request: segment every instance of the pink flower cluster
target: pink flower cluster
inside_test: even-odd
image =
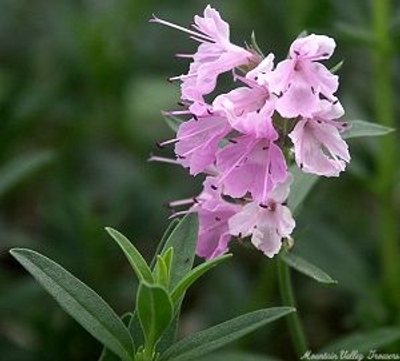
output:
[[[330,58],[335,48],[334,40],[326,36],[313,34],[296,39],[290,47],[288,58],[275,65],[273,53],[264,57],[251,47],[243,48],[230,42],[229,26],[212,6],[207,6],[202,16],[195,16],[191,30],[154,17],[152,21],[184,31],[200,44],[194,54],[177,54],[191,60],[188,73],[172,78],[181,82],[181,103],[186,109],[168,113],[174,116],[188,117],[179,127],[176,138],[160,144],[174,144],[178,163],[189,169],[191,175],[205,174],[204,188],[189,211],[199,213],[199,236],[197,254],[208,259],[224,254],[232,237],[251,237],[251,243],[269,257],[279,253],[283,239],[290,237],[296,224],[286,203],[292,179],[288,166],[291,157],[304,172],[330,177],[339,175],[350,160],[348,147],[341,135],[347,124],[337,120],[345,113],[335,94],[338,88],[338,76],[331,73],[320,61]],[[231,72],[236,87],[227,93],[218,94],[217,81],[220,74]]]

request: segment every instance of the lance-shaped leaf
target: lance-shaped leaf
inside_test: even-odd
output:
[[[169,272],[168,267],[162,256],[158,255],[157,256],[157,262],[155,268],[155,273],[154,277],[157,284],[162,286],[166,289],[168,289],[169,279]]]
[[[198,223],[196,214],[189,214],[184,217],[174,229],[168,238],[164,247],[163,253],[171,247],[174,249],[174,253],[170,273],[170,287],[173,289],[192,268],[195,255],[198,233]]]
[[[137,302],[136,304],[138,317],[145,337],[146,343],[148,345],[154,346],[157,341],[169,325],[173,317],[173,306],[170,298],[164,288],[157,285],[153,285],[143,282],[139,286],[137,297]]]
[[[120,361],[120,358],[117,356],[115,354],[105,347],[104,347],[98,361]],[[125,326],[129,326],[128,325],[133,315],[131,312],[127,312],[129,313],[125,313],[121,318],[121,319]]]
[[[40,254],[34,251],[26,249],[12,249],[10,252],[15,259],[50,293],[65,311],[69,314],[89,332],[94,337],[122,359],[128,361],[132,360],[134,352],[134,347],[133,342],[128,330],[120,319],[106,302],[94,291],[55,262]]]
[[[369,332],[361,333],[357,333],[343,338],[335,341],[331,344],[321,350],[321,352],[339,352],[342,350],[356,350],[360,353],[364,353],[373,350],[378,350],[385,346],[389,345],[394,342],[400,340],[400,327],[386,327]]]
[[[286,253],[282,252],[281,257],[285,263],[299,272],[321,283],[330,284],[337,284],[337,281],[331,278],[327,273],[323,271],[319,268],[301,257],[292,253]]]
[[[277,307],[275,308],[264,309],[245,314],[210,328],[188,337],[171,346],[161,357],[160,361],[174,360],[175,361],[189,361],[213,351],[227,344],[236,340],[253,331],[290,313],[295,311],[295,308],[285,307]]]
[[[189,287],[199,278],[204,274],[214,267],[232,256],[231,254],[227,254],[216,258],[210,261],[205,262],[201,264],[192,270],[184,277],[174,289],[171,294],[171,299],[175,305],[181,298]]]
[[[179,219],[177,218],[176,218],[172,220],[172,221],[168,226],[161,239],[161,240],[158,245],[156,250],[155,255],[152,260],[150,265],[151,269],[153,269],[155,265],[156,261],[156,257],[158,254],[162,254],[166,252],[168,250],[164,248],[167,241],[170,235],[179,223]]]
[[[345,139],[353,138],[357,137],[361,137],[380,136],[388,134],[394,131],[394,129],[376,123],[359,120],[353,120],[348,123],[351,125],[350,129],[343,133],[342,137]]]
[[[148,282],[153,284],[153,276],[149,267],[144,259],[140,253],[133,245],[124,235],[117,231],[106,226],[106,230],[110,235],[117,243],[120,247],[124,253],[136,274],[139,280]]]

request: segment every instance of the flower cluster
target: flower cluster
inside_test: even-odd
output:
[[[273,53],[265,57],[252,47],[243,48],[231,43],[228,25],[212,6],[207,6],[202,16],[195,16],[191,30],[155,17],[151,21],[184,31],[200,44],[195,54],[178,54],[179,57],[191,59],[188,74],[170,78],[181,82],[181,104],[186,109],[168,112],[172,116],[183,116],[187,118],[180,125],[175,138],[160,145],[174,144],[178,163],[187,168],[193,176],[202,173],[206,175],[202,192],[195,199],[189,211],[199,213],[199,237],[197,251],[199,256],[209,259],[225,253],[232,237],[251,237],[251,242],[267,256],[272,257],[279,252],[283,239],[290,236],[295,226],[295,222],[286,203],[292,180],[288,164],[294,158],[295,163],[305,172],[329,177],[338,176],[350,160],[348,148],[340,133],[348,126],[339,120],[345,112],[335,94],[338,88],[338,78],[320,62],[331,57],[335,47],[334,40],[326,36],[313,34],[296,39],[290,46],[288,58],[275,65]],[[217,83],[219,75],[228,72],[232,74],[232,83],[237,86],[228,93],[218,94]]]

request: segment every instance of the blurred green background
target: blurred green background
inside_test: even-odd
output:
[[[44,253],[63,265],[101,294],[120,314],[132,308],[136,284],[125,258],[102,229],[106,226],[115,227],[133,239],[149,260],[168,222],[167,201],[196,195],[201,179],[194,180],[181,168],[146,162],[151,152],[170,153],[157,150],[155,142],[173,136],[160,115],[161,110],[175,109],[179,96],[178,87],[167,82],[165,78],[186,72],[187,63],[173,57],[176,52],[194,51],[196,45],[183,34],[148,22],[152,14],[188,26],[194,14],[201,13],[207,1],[117,0],[0,0],[0,359],[10,361],[96,360],[101,349],[33,280],[7,253],[10,247],[29,247]],[[398,132],[381,139],[350,140],[352,163],[340,179],[322,179],[297,216],[296,250],[338,279],[339,285],[333,288],[323,287],[296,274],[294,280],[300,311],[311,346],[316,348],[355,330],[371,330],[384,325],[400,325],[399,243],[400,197]],[[266,52],[272,51],[282,60],[290,44],[303,29],[336,37],[338,47],[330,66],[344,59],[339,95],[350,119],[364,119],[399,128],[400,64],[400,2],[392,1],[385,14],[386,1],[284,0],[209,1],[231,25],[232,41],[242,45],[255,30],[260,47]],[[252,309],[280,305],[276,282],[275,262],[250,247],[234,245],[235,257],[206,276],[188,295],[181,324],[181,334],[186,334]],[[280,321],[233,345],[238,349],[276,355],[286,360],[294,360],[284,322]]]

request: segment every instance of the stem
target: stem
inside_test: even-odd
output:
[[[380,219],[379,223],[381,239],[381,261],[385,291],[389,296],[390,301],[400,306],[399,280],[398,273],[399,255],[397,223],[396,210],[394,202],[394,182],[397,166],[397,156],[395,138],[392,134],[382,138],[380,142],[380,152],[378,156],[378,172],[376,188],[380,203],[379,215]],[[384,126],[395,127],[393,90],[392,51],[393,46],[390,33],[391,0],[374,0],[372,9],[375,38],[374,60],[375,90],[375,109],[376,117]]]
[[[277,259],[279,287],[283,305],[292,307],[296,308],[296,302],[294,298],[293,290],[290,273],[289,266],[278,255]],[[288,315],[286,318],[291,336],[295,349],[298,359],[305,355],[307,351],[307,345],[306,340],[299,316],[297,311]]]

